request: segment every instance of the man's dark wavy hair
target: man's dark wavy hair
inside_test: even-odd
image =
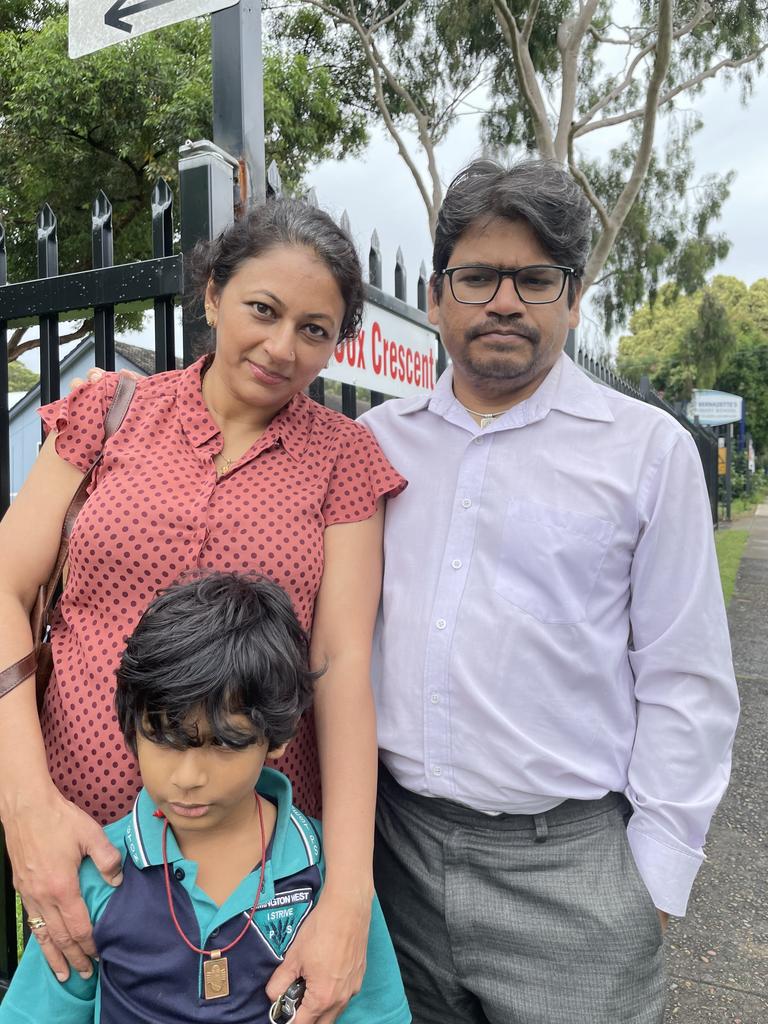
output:
[[[287,594],[276,584],[260,576],[219,572],[187,575],[155,596],[130,637],[117,672],[116,712],[127,745],[135,754],[137,732],[152,741],[183,749],[203,742],[189,718],[198,711],[208,720],[210,741],[238,749],[266,741],[273,750],[293,736],[302,712],[311,704],[316,674],[308,668],[308,638],[299,625]],[[231,715],[246,715],[251,727],[232,727]]]

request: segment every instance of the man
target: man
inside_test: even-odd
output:
[[[416,1024],[659,1024],[663,1015],[662,936],[668,914],[683,915],[712,814],[727,785],[738,701],[700,460],[688,433],[664,413],[593,383],[562,353],[568,330],[578,325],[581,282],[590,242],[589,207],[577,186],[559,167],[530,161],[506,170],[482,160],[463,171],[448,189],[436,230],[429,313],[453,362],[431,395],[386,403],[364,418],[410,485],[386,512],[384,587],[374,665],[382,763],[376,857],[377,887],[396,946]]]

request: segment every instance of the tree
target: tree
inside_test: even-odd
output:
[[[670,283],[662,287],[653,305],[646,303],[631,316],[630,327],[632,333],[620,339],[616,367],[620,374],[637,383],[644,374],[670,401],[690,399],[692,388],[713,388],[740,395],[745,399],[747,420],[758,451],[768,454],[768,279],[757,280],[750,288],[734,277],[718,276],[706,287],[691,295],[680,294]]]
[[[115,261],[124,262],[151,256],[150,199],[153,184],[161,174],[174,186],[177,179],[177,149],[186,139],[211,136],[212,100],[209,19],[189,21],[73,61],[67,55],[66,6],[56,0],[11,0],[0,16],[0,165],[0,214],[6,230],[10,281],[36,277],[34,231],[36,214],[43,203],[49,201],[59,220],[60,260],[63,271],[90,268],[90,206],[98,190],[103,189],[114,205]],[[354,153],[366,140],[365,113],[353,105],[359,91],[350,72],[340,76],[323,58],[326,42],[317,16],[304,23],[305,33],[266,49],[264,80],[267,159],[276,158],[285,187],[296,190],[310,161]],[[38,344],[27,328],[11,333],[9,359]],[[87,334],[93,325],[88,320],[61,341],[72,341]]]
[[[39,376],[18,362],[14,361],[9,363],[8,368],[8,379],[9,383],[8,390],[11,392],[27,392],[39,382]]]
[[[584,279],[585,288],[593,287],[607,327],[618,323],[666,278],[674,278],[687,292],[703,285],[706,273],[728,252],[728,241],[710,231],[728,194],[732,176],[710,176],[695,186],[689,141],[701,122],[684,108],[712,77],[738,81],[745,100],[768,47],[765,0],[681,0],[642,0],[621,6],[628,11],[620,24],[613,17],[619,5],[601,0],[474,0],[306,0],[333,22],[340,34],[354,38],[370,70],[375,107],[412,174],[425,205],[432,232],[443,192],[436,149],[469,93],[488,84],[483,131],[485,145],[493,152],[533,152],[569,167],[592,205],[596,216],[595,245]],[[598,157],[593,142],[601,136],[611,140],[608,156]],[[663,115],[667,138],[659,140],[659,115]],[[418,146],[410,145],[405,126],[413,129]],[[426,158],[426,172],[419,168],[418,149]]]

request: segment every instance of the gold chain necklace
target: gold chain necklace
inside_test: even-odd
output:
[[[470,409],[464,405],[465,410],[472,415],[480,418],[480,424],[481,429],[484,428],[491,423],[497,418],[501,416],[508,411],[507,409],[492,413],[484,413]]]
[[[216,466],[217,475],[220,477],[226,474],[231,468],[235,461],[233,458],[223,457],[222,453],[218,453],[218,456],[223,458],[223,462],[220,466]]]

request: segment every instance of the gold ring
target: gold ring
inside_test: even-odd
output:
[[[29,928],[34,931],[38,930],[46,925],[45,920],[41,917],[29,917],[28,922]]]

